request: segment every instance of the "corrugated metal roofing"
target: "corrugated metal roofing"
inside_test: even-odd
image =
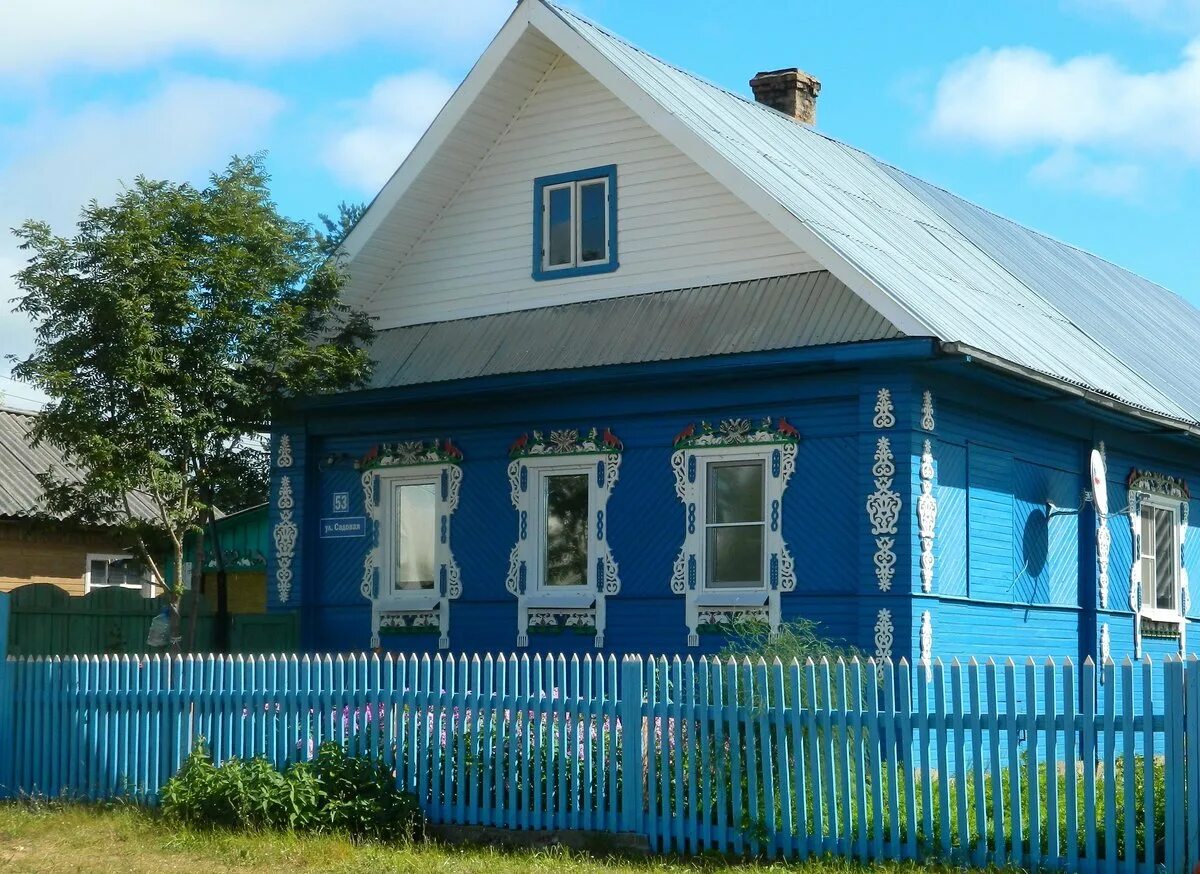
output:
[[[29,518],[40,515],[44,508],[43,492],[36,475],[52,470],[59,478],[78,482],[79,472],[63,461],[61,453],[47,443],[32,447],[29,434],[37,414],[32,412],[0,408],[0,517]],[[130,501],[134,512],[153,519],[156,514],[151,504],[141,495],[133,494]]]
[[[862,152],[812,130],[775,111],[670,66],[579,15],[543,0],[547,7],[656,102],[768,194],[942,340],[975,347],[1001,359],[1184,422],[1200,421],[1200,364],[1188,358],[1200,334],[1200,313],[1180,298],[1101,259],[1018,226],[900,172]]]
[[[372,388],[418,384],[482,376],[668,360],[899,337],[897,329],[827,271],[818,272],[569,304],[459,320],[390,329],[379,332],[371,351],[376,361]]]

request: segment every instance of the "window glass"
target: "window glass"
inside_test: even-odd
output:
[[[588,525],[588,505],[589,477],[585,474],[552,475],[545,477],[546,536],[546,560],[545,583],[551,586],[584,585],[587,581]]]
[[[709,584],[716,587],[735,588],[740,587],[757,588],[762,586],[763,528],[760,524],[745,526],[717,526],[709,528],[707,548]]]
[[[709,464],[707,472],[706,578],[710,586],[727,588],[757,588],[762,586],[764,486],[762,461]]]
[[[103,558],[94,557],[89,560],[90,577],[90,585],[94,587],[101,586],[111,586],[140,587],[146,579],[140,561],[131,557]]]
[[[1172,610],[1176,609],[1175,594],[1175,551],[1174,512],[1162,508],[1152,507],[1154,526],[1153,551],[1156,575],[1146,580],[1146,585],[1153,583],[1156,594],[1156,605],[1159,609]]]
[[[724,464],[710,464],[708,470],[708,517],[710,523],[762,522],[763,516],[763,463],[755,461]]]
[[[546,219],[548,224],[547,257],[547,266],[556,266],[569,265],[572,261],[572,229],[571,216],[572,186],[566,186],[547,190],[547,214]]]
[[[606,260],[607,208],[607,184],[603,181],[581,182],[579,192],[580,236],[579,259],[581,263]]]
[[[435,487],[432,483],[398,485],[394,493],[396,523],[395,588],[399,590],[433,589],[434,584],[434,564],[436,513]]]

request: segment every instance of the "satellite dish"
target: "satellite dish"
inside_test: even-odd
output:
[[[1097,511],[1103,516],[1108,515],[1107,474],[1106,463],[1103,456],[1099,450],[1093,448],[1090,458],[1090,465],[1091,487]]]

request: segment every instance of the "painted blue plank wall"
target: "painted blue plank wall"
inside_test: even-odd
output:
[[[535,429],[611,427],[624,443],[620,476],[609,503],[609,544],[620,567],[621,593],[607,602],[606,650],[617,652],[687,652],[683,599],[669,592],[672,565],[682,541],[684,517],[670,464],[673,438],[686,423],[734,417],[785,416],[802,431],[795,471],[784,497],[782,531],[796,561],[797,591],[782,598],[783,617],[802,616],[819,621],[826,634],[869,648],[873,632],[852,595],[870,583],[870,570],[860,563],[856,541],[866,526],[862,496],[854,486],[864,465],[858,456],[861,417],[858,380],[852,372],[761,383],[750,380],[664,388],[651,382],[566,395],[544,392],[496,401],[478,397],[467,404],[430,403],[308,422],[310,499],[314,507],[306,522],[303,596],[307,615],[318,618],[305,623],[305,648],[338,651],[364,648],[369,641],[369,604],[360,592],[366,538],[318,540],[312,536],[313,519],[330,515],[335,493],[348,492],[350,516],[365,515],[359,475],[352,462],[380,442],[450,437],[464,453],[462,492],[453,524],[453,548],[463,579],[463,596],[451,605],[450,650],[479,652],[512,650],[516,640],[516,602],[503,585],[518,524],[509,498],[507,448],[518,434]],[[594,652],[590,635],[531,635],[529,651]],[[437,638],[408,635],[382,639],[390,649],[435,649]],[[708,635],[694,653],[716,651],[726,643],[722,637]]]
[[[365,538],[318,540],[317,520],[330,514],[335,493],[349,495],[348,515],[364,515],[360,478],[353,461],[379,442],[450,437],[465,452],[463,487],[452,536],[465,591],[451,606],[451,651],[510,651],[515,645],[516,605],[503,585],[517,524],[506,484],[507,448],[515,436],[533,429],[611,427],[624,442],[621,470],[609,507],[609,542],[620,568],[622,591],[608,602],[607,651],[644,653],[714,653],[726,642],[708,634],[694,651],[686,647],[683,599],[670,593],[669,580],[685,522],[670,467],[673,436],[690,421],[787,416],[802,432],[796,471],[783,498],[783,532],[796,562],[798,590],[781,598],[784,616],[817,619],[828,636],[845,639],[873,656],[881,645],[881,610],[893,624],[892,657],[920,658],[922,616],[930,613],[933,656],[945,659],[1094,658],[1106,624],[1113,658],[1135,654],[1127,595],[1131,555],[1124,480],[1132,467],[1147,468],[1200,483],[1200,455],[1188,445],[1143,432],[1085,405],[1021,397],[1015,387],[968,370],[912,362],[882,368],[858,361],[855,365],[815,372],[795,369],[712,370],[690,378],[656,366],[577,386],[523,384],[502,394],[475,388],[313,412],[278,430],[292,435],[295,514],[301,529],[295,550],[296,583],[287,604],[281,604],[271,565],[272,610],[304,607],[304,646],[316,650],[359,650],[369,642],[369,605],[360,593]],[[876,572],[878,546],[866,513],[866,499],[876,487],[872,466],[881,437],[889,440],[902,507],[895,538],[896,572],[889,588],[880,585]],[[1108,445],[1112,541],[1108,608],[1099,608],[1093,509],[1082,502],[1088,452],[1102,440]],[[917,515],[921,453],[927,440],[934,460],[938,512],[932,591],[922,591]],[[588,635],[532,636],[530,651],[593,652]],[[384,640],[389,649],[435,649],[436,639],[409,635]],[[1200,561],[1200,515],[1193,511],[1186,553],[1189,567]],[[881,387],[889,390],[895,420],[880,424],[875,409]],[[1177,642],[1146,639],[1143,651],[1158,657],[1178,650]],[[930,392],[935,424],[924,421],[923,394]],[[273,502],[285,469],[273,468]],[[1187,650],[1198,651],[1200,632],[1193,627]],[[272,526],[281,519],[273,503]]]

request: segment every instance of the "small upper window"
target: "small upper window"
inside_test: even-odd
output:
[[[609,166],[535,179],[534,261],[533,278],[537,280],[613,271],[617,269],[616,210],[616,166]]]
[[[1143,502],[1140,515],[1141,535],[1141,557],[1142,601],[1143,609],[1149,612],[1174,615],[1179,613],[1179,551],[1176,544],[1177,510],[1172,506],[1165,506],[1148,500]]]

